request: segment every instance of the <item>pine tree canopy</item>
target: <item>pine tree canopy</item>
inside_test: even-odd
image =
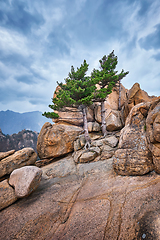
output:
[[[113,88],[115,84],[128,74],[130,72],[124,72],[123,68],[122,70],[118,75],[118,71],[115,70],[118,62],[117,58],[118,57],[114,55],[114,49],[108,56],[104,55],[102,59],[98,62],[100,62],[100,70],[98,70],[94,69],[91,75],[91,78],[95,79],[95,82],[99,84],[100,89],[95,91],[94,100],[97,101],[104,101],[107,95],[111,93]]]
[[[53,103],[54,103],[53,108],[55,110],[59,110],[63,108],[64,107],[70,107],[87,106],[92,104],[93,94],[96,88],[95,83],[95,79],[91,79],[91,77],[89,77],[85,76],[89,66],[86,62],[86,60],[85,60],[79,69],[78,67],[76,72],[73,66],[71,67],[71,71],[68,76],[69,77],[65,79],[65,84],[61,83],[57,83],[61,88],[56,95],[56,97],[52,99]]]
[[[92,104],[92,101],[96,87],[96,79],[95,79],[85,75],[88,70],[88,66],[90,66],[86,63],[86,59],[76,71],[75,70],[73,66],[71,66],[71,71],[68,75],[68,76],[65,80],[65,84],[56,82],[60,88],[60,90],[56,93],[56,97],[52,99],[53,104],[48,106],[52,109],[55,110],[61,110],[65,107],[77,107],[81,106],[82,108],[88,106]],[[45,112],[43,115],[50,118],[57,118],[58,113],[57,115],[56,113]]]

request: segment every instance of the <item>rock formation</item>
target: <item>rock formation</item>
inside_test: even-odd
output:
[[[157,173],[160,173],[160,98],[159,98],[151,104],[146,121],[146,133],[148,144],[148,146],[152,154],[153,160],[154,168]]]
[[[11,173],[9,180],[1,179],[0,186],[0,209],[4,209],[0,213],[0,230],[2,239],[61,239],[65,240],[72,239],[102,239],[106,240],[119,239],[128,240],[153,239],[160,240],[160,212],[159,208],[160,174],[160,98],[149,97],[147,93],[141,90],[137,83],[128,91],[122,87],[121,111],[118,110],[118,91],[116,87],[106,100],[106,114],[107,130],[113,132],[104,137],[99,133],[101,120],[99,103],[94,104],[88,112],[89,129],[91,140],[91,145],[89,149],[84,149],[85,141],[82,124],[79,120],[81,113],[76,109],[69,109],[66,116],[63,111],[55,124],[45,123],[41,130],[38,139],[37,149],[40,160],[33,163],[40,169],[30,166],[15,170],[8,170],[11,165],[18,169],[21,163],[17,161],[7,161],[17,154],[12,151],[0,154],[0,174],[5,169],[5,174]],[[24,195],[28,198],[16,200]],[[29,196],[33,188],[37,189]],[[22,162],[27,160],[21,156]],[[125,122],[125,127],[119,132]],[[14,205],[8,206],[15,201]],[[42,172],[42,181],[40,181]],[[15,190],[10,185],[14,186]]]
[[[66,107],[65,106],[64,111],[54,111],[57,112],[59,114],[59,118],[57,119],[53,119],[53,122],[62,124],[64,123],[68,123],[72,125],[81,126],[83,126],[83,116],[82,111],[76,108]],[[88,122],[93,122],[94,120],[93,114],[93,110],[91,108],[87,108],[87,118]]]
[[[73,239],[103,239],[108,240],[117,239],[130,240],[151,239],[158,240],[160,237],[159,213],[160,189],[160,176],[154,172],[143,176],[121,176],[114,173],[112,166],[112,159],[108,160],[75,165],[71,155],[42,168],[43,172],[43,177],[38,189],[27,198],[21,199],[0,212],[0,225],[1,239],[60,239],[64,240]]]
[[[142,175],[147,173],[152,170],[153,170],[152,157],[151,153],[148,147],[146,139],[146,134],[145,130],[146,120],[147,113],[151,104],[151,102],[146,102],[148,103],[141,103],[133,107],[128,117],[127,118],[125,126],[121,131],[120,139],[119,142],[118,149],[115,153],[113,166],[115,170],[118,174],[125,175]]]
[[[4,180],[0,182],[0,210],[1,210],[7,207],[13,203],[17,200],[17,197],[16,197],[14,189],[9,185],[8,180]]]
[[[35,166],[24,166],[24,167],[14,170],[11,174],[9,180],[9,184],[14,187],[15,191],[15,194],[17,198],[20,198],[28,196],[38,187],[41,180],[42,172],[43,171],[39,168]]]
[[[15,149],[17,151],[27,147],[31,147],[32,148],[36,151],[37,141],[38,133],[28,130],[23,130],[16,134],[8,135],[3,134],[1,130],[0,131],[0,151],[2,152],[6,152],[10,150]]]
[[[25,148],[23,149],[18,151],[0,160],[0,178],[4,176],[5,175],[9,174],[14,170],[23,166],[29,165],[33,165],[37,159],[37,155],[35,151],[31,148]]]
[[[57,124],[53,124],[53,125],[47,122],[43,126],[38,137],[37,147],[37,151],[40,158],[41,159],[58,157],[73,151],[74,147],[73,143],[77,136],[81,133],[83,129],[79,127],[71,125]]]
[[[148,102],[153,101],[157,99],[157,97],[153,96],[149,96],[145,91],[141,89],[139,83],[135,83],[132,87],[127,93],[127,97],[125,102],[123,106],[122,107],[122,111],[124,119],[124,121],[125,121],[129,113],[134,106],[140,103],[144,102]]]

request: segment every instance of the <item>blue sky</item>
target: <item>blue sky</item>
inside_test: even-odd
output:
[[[146,91],[151,95],[160,95],[160,0],[153,0],[77,0],[0,0],[0,110],[6,110],[8,109],[19,112],[33,111],[37,110],[42,111],[49,111],[48,104],[50,104],[53,93],[57,85],[57,81],[61,82],[67,77],[72,64],[77,69],[85,58],[89,66],[88,76],[93,68],[99,68],[99,59],[108,54],[113,50],[118,57],[117,71],[123,69],[130,72],[122,81],[123,85],[129,89],[135,82],[139,82],[142,89]]]

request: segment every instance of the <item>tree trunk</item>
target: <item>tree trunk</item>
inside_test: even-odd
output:
[[[121,110],[121,80],[119,80],[119,92],[118,105],[118,110]]]
[[[107,134],[106,126],[105,115],[105,110],[104,101],[102,101],[101,104],[101,120],[102,124],[101,127],[103,136],[106,136]]]
[[[83,107],[82,110],[83,116],[84,130],[85,139],[86,141],[85,148],[90,148],[91,139],[90,139],[88,131],[88,125],[87,120],[86,107]]]

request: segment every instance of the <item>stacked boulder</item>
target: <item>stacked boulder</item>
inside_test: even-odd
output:
[[[160,113],[160,97],[155,100],[138,104],[132,108],[127,118],[125,127],[121,131],[118,149],[115,153],[113,164],[114,169],[118,174],[123,175],[143,175],[153,170],[160,174]]]
[[[16,152],[13,150],[6,152],[1,152],[0,155],[0,210],[10,205],[14,202],[19,198],[25,197],[31,194],[38,186],[40,182],[42,174],[42,170],[35,166],[31,166],[29,165],[34,165],[37,159],[37,155],[35,151],[31,148],[25,148],[21,150]]]
[[[61,111],[57,111],[59,118],[57,119],[52,119],[55,124],[45,123],[38,137],[37,147],[37,151],[40,159],[39,166],[44,163],[45,164],[50,162],[54,159],[65,155],[71,152],[79,150],[73,145],[79,144],[78,143],[79,140],[76,141],[77,137],[83,133],[83,119],[82,112],[77,108],[66,107]],[[140,85],[136,82],[129,91],[121,84],[121,98],[120,100],[121,110],[119,110],[119,88],[117,87],[113,88],[112,93],[107,96],[105,103],[105,113],[106,127],[107,131],[112,132],[120,131],[124,127],[126,119],[133,106],[139,103],[151,101],[155,98],[149,97],[147,93],[140,89]],[[94,140],[92,137],[93,133],[100,133],[101,129],[101,108],[100,103],[94,103],[93,105],[87,108],[87,112],[88,130],[90,134],[92,141]],[[92,144],[91,146],[92,148],[90,153],[85,151],[83,155],[88,155],[88,161],[92,160],[100,156],[102,151],[96,150]],[[81,142],[83,137],[83,144],[80,148],[84,147],[85,140],[83,135],[80,139]],[[108,156],[111,156],[112,149],[108,151]],[[56,92],[60,89],[58,87],[55,92],[53,97],[56,97]],[[80,162],[83,160],[81,158]],[[78,162],[80,160],[75,160]],[[74,140],[76,143],[74,144]]]

